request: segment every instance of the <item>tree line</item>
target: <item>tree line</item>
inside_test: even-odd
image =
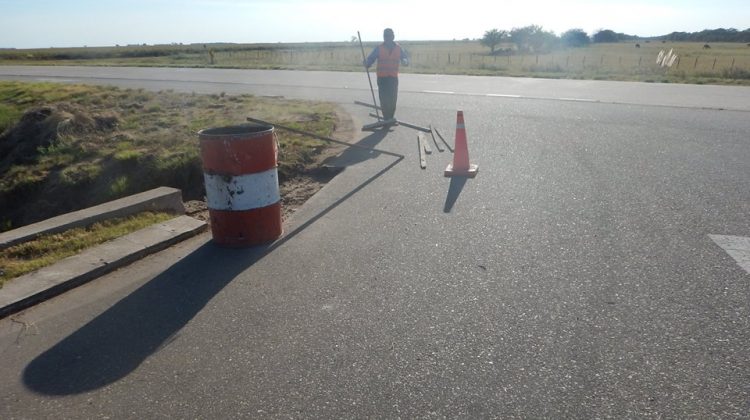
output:
[[[742,31],[732,28],[727,29],[719,28],[720,29],[706,30],[691,33],[683,32],[674,32],[659,38],[668,41],[681,41],[704,42],[750,42],[750,28]]]
[[[694,33],[676,32],[659,37],[645,38],[616,32],[609,29],[600,29],[590,36],[583,30],[579,28],[571,29],[558,36],[553,31],[547,31],[537,24],[506,30],[493,29],[486,31],[480,41],[482,45],[490,48],[491,54],[502,53],[508,54],[513,51],[528,52],[542,52],[551,50],[561,47],[583,47],[593,43],[605,43],[629,41],[636,41],[642,39],[677,41],[710,42],[750,42],[750,29],[739,31],[733,28],[725,29],[706,30]],[[497,48],[509,44],[514,47]]]

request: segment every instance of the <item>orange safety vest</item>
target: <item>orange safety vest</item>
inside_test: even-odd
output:
[[[401,47],[397,42],[395,45],[390,51],[383,42],[379,47],[379,53],[377,63],[377,77],[397,77],[398,75],[399,67],[401,59]]]

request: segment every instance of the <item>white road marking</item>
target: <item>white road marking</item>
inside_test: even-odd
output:
[[[502,94],[487,94],[484,96],[493,97],[499,97],[516,98],[521,98],[521,96],[520,95]]]
[[[553,97],[534,97],[511,94],[487,93],[468,93],[462,92],[458,93],[453,91],[424,90],[420,93],[436,94],[455,95],[475,96],[494,97],[500,98],[523,99],[551,100],[556,101],[569,101],[573,102],[596,103],[600,101],[592,99],[582,98],[575,98],[561,97],[557,98]]]
[[[574,98],[557,98],[558,100],[565,101],[585,102],[596,102],[598,101],[590,99]]]
[[[715,235],[708,235],[714,242],[728,253],[738,264],[742,268],[750,274],[750,237]]]

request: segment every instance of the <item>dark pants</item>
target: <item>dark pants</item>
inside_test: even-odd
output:
[[[380,106],[382,107],[383,117],[387,120],[393,118],[395,114],[398,94],[398,77],[377,77],[377,83],[379,92]]]

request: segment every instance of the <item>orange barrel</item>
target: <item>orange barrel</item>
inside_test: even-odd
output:
[[[242,124],[242,125],[205,129],[198,132],[203,166],[207,203],[213,240],[219,245],[233,247],[251,246],[271,242],[282,235],[282,224],[280,196],[278,181],[277,160],[278,148],[274,136],[274,126],[256,124]]]

